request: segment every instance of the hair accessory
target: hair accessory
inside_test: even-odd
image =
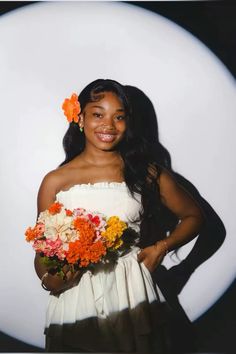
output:
[[[64,111],[64,115],[66,116],[69,123],[73,122],[78,123],[79,120],[78,115],[79,115],[81,111],[81,107],[79,102],[78,99],[78,95],[74,93],[71,96],[71,98],[66,98],[63,103],[62,108]]]

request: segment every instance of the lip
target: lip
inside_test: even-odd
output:
[[[100,141],[107,143],[110,143],[115,141],[116,137],[117,134],[109,132],[97,132],[95,133],[97,137]]]

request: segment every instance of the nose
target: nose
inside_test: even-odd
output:
[[[114,130],[115,128],[115,123],[112,116],[108,115],[109,116],[105,116],[103,120],[102,126],[107,129]]]

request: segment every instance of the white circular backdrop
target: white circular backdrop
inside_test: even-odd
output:
[[[145,10],[123,3],[56,2],[52,3],[37,3],[5,15],[0,20],[0,47],[1,125],[0,140],[2,156],[0,181],[2,206],[1,211],[1,264],[4,272],[1,278],[0,330],[29,343],[40,346],[44,345],[43,331],[45,311],[48,294],[42,290],[33,268],[34,254],[29,244],[24,241],[24,228],[35,223],[37,190],[44,175],[58,165],[64,157],[61,141],[68,126],[60,109],[62,101],[74,91],[80,92],[83,87],[97,78],[111,78],[139,88],[149,96],[157,112],[161,141],[171,154],[174,169],[191,181],[219,215],[226,226],[227,236],[223,245],[211,258],[196,270],[180,294],[180,302],[191,320],[195,319],[213,304],[231,283],[235,275],[235,242],[236,224],[232,213],[236,208],[236,194],[234,186],[236,174],[231,152],[235,151],[235,82],[231,75],[218,59],[200,42],[186,31],[162,17]],[[193,245],[193,241],[181,249],[181,256],[185,257]],[[166,267],[176,264],[174,258],[165,260]]]

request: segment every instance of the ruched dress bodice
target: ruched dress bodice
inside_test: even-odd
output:
[[[137,231],[139,231],[139,225],[138,221],[140,217],[141,206],[140,195],[136,193],[132,198],[125,183],[125,182],[100,182],[92,184],[78,184],[65,191],[60,191],[57,195],[57,200],[65,205],[65,207],[71,209],[80,207],[88,210],[100,212],[109,217],[109,216],[116,215],[122,220],[126,222]]]
[[[138,263],[137,254],[140,249],[134,245],[129,252],[119,258],[115,265],[110,266],[98,264],[94,272],[86,271],[76,286],[62,293],[58,296],[50,295],[47,312],[45,332],[49,343],[49,350],[59,350],[65,347],[69,351],[78,350],[90,352],[114,352],[165,353],[158,328],[165,322],[160,305],[163,298],[157,286],[153,284],[151,275],[143,263]],[[57,201],[63,204],[67,209],[82,208],[90,211],[102,213],[106,216],[118,216],[137,232],[139,232],[139,222],[141,207],[141,200],[139,194],[131,195],[125,183],[110,182],[101,182],[93,184],[84,184],[76,185],[67,190],[57,193]],[[50,343],[57,343],[58,346],[50,347]]]

